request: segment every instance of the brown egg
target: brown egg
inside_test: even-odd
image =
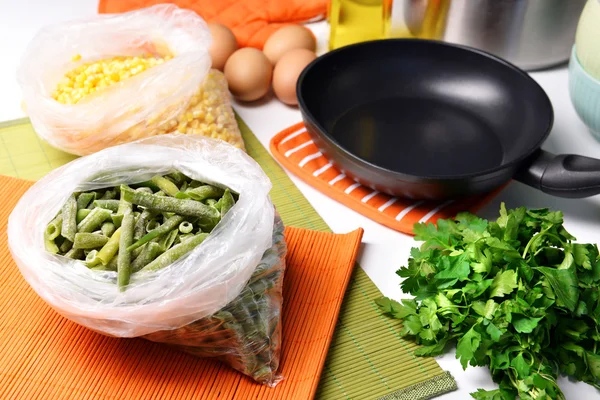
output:
[[[270,87],[273,67],[263,52],[257,49],[248,47],[237,50],[230,56],[225,65],[224,72],[226,78],[232,95],[238,99],[244,101],[254,101],[264,96],[268,91]]]
[[[300,48],[310,50],[314,52],[316,48],[316,43],[315,38],[311,31],[304,27],[299,25],[290,25],[281,28],[273,33],[267,40],[262,50],[274,66],[284,54],[291,50]]]
[[[227,60],[238,48],[237,41],[232,31],[227,27],[221,24],[213,23],[208,24],[213,41],[209,49],[209,53],[212,59],[212,68],[214,68],[222,71]]]
[[[278,99],[284,103],[291,105],[295,105],[298,103],[296,93],[296,83],[303,69],[312,61],[316,58],[315,53],[309,50],[303,49],[294,49],[283,55],[274,68],[273,77],[273,89]]]

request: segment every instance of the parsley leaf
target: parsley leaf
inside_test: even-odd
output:
[[[597,245],[576,243],[574,237],[563,227],[563,214],[557,210],[520,208],[509,210],[502,203],[497,220],[487,221],[469,213],[461,213],[451,220],[438,220],[436,224],[417,224],[414,229],[417,240],[423,243],[412,250],[408,263],[396,272],[402,279],[401,289],[416,298],[399,302],[384,298],[378,299],[377,304],[385,315],[402,320],[401,336],[409,338],[421,346],[414,353],[420,356],[434,356],[442,353],[452,344],[456,344],[456,356],[462,366],[488,366],[498,389],[487,391],[481,389],[471,394],[472,398],[487,400],[566,399],[555,381],[560,373],[600,388],[600,252]]]
[[[517,287],[517,273],[513,270],[507,270],[500,273],[495,276],[491,285],[491,290],[490,297],[504,297],[504,295],[509,294]]]

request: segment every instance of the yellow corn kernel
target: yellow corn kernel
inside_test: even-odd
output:
[[[78,61],[82,58],[80,54],[77,54],[73,56],[71,60],[74,62]]]
[[[81,65],[66,73],[64,77],[59,83],[55,91],[52,95],[54,99],[64,104],[74,104],[87,95],[103,89],[117,82],[140,73],[158,64],[158,61],[163,61],[167,58],[157,58],[149,55],[140,57],[127,57],[121,56],[110,59],[98,61]],[[79,97],[74,97],[75,95],[69,88],[80,89],[86,89],[77,92]],[[72,60],[77,61],[81,59],[80,54],[73,56]]]

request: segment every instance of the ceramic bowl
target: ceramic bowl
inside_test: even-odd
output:
[[[588,0],[580,17],[576,33],[575,43],[577,50],[577,57],[584,70],[596,79],[600,79],[600,49],[599,45],[600,35],[600,0]]]
[[[582,120],[588,127],[596,139],[600,141],[600,80],[596,79],[585,70],[579,61],[577,55],[576,46],[574,46],[569,64],[569,89],[571,100],[577,113]]]

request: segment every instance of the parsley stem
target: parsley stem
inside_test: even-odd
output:
[[[529,250],[529,249],[535,241],[542,237],[546,235],[547,231],[553,226],[551,224],[551,226],[547,228],[542,230],[536,235],[531,238],[528,242],[525,248],[523,253],[522,258],[525,259]]]

